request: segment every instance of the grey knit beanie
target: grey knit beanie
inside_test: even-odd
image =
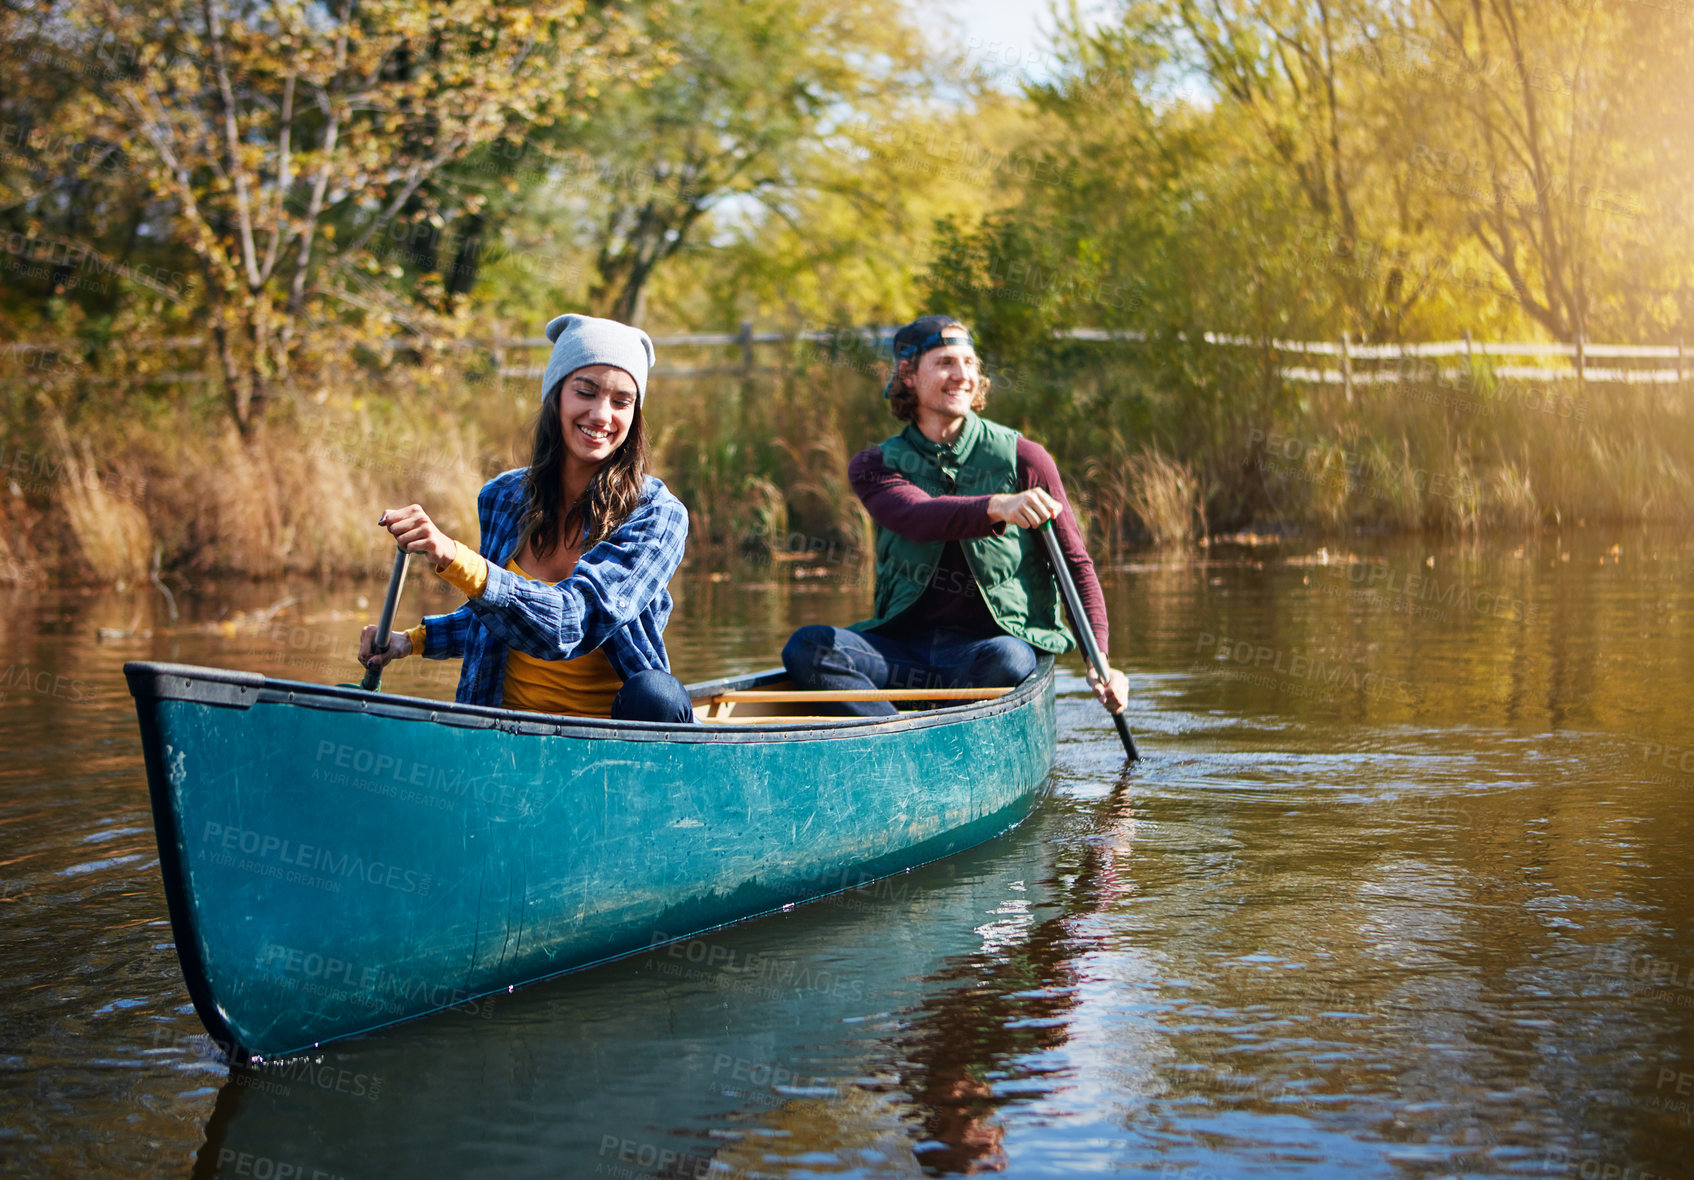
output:
[[[611,320],[572,313],[556,317],[546,325],[545,333],[553,348],[542,382],[543,397],[572,372],[587,365],[606,364],[625,370],[636,382],[638,406],[643,401],[649,370],[655,359],[654,347],[650,338],[643,330]]]

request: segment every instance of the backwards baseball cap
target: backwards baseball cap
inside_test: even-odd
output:
[[[929,315],[917,319],[898,330],[893,339],[894,372],[884,391],[884,398],[891,397],[900,362],[904,360],[916,361],[926,352],[936,348],[956,345],[975,346],[967,329],[957,319],[942,315]]]

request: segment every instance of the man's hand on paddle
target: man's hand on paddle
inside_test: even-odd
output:
[[[1022,493],[992,495],[989,500],[988,513],[994,520],[1032,529],[1060,515],[1063,505],[1043,488],[1036,487]],[[1109,712],[1118,713],[1127,705],[1129,694],[1127,677],[1123,673],[1108,667],[1106,680],[1102,681],[1090,667],[1087,673],[1088,684]]]
[[[1015,494],[997,494],[989,497],[988,512],[991,519],[1025,528],[1036,528],[1046,521],[1057,517],[1062,512],[1062,505],[1044,489],[1037,487],[1024,492]]]
[[[403,508],[386,510],[377,522],[394,536],[398,545],[408,553],[428,553],[439,570],[451,563],[457,552],[457,543],[438,528],[419,505],[413,504]]]
[[[1118,713],[1126,706],[1129,698],[1129,691],[1127,677],[1123,672],[1107,666],[1108,680],[1102,683],[1092,667],[1087,670],[1087,681],[1097,697],[1110,713]]]

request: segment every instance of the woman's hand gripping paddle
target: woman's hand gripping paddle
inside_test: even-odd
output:
[[[1097,677],[1103,682],[1108,681],[1107,666],[1085,614],[1077,588],[1061,552],[1050,520],[1038,526],[1052,567],[1085,654]],[[1111,714],[1129,761],[1138,760],[1139,754],[1122,709]]]
[[[373,655],[385,652],[389,645],[393,619],[406,576],[408,553],[403,549],[397,548],[384,602],[372,648]],[[379,690],[382,674],[382,665],[367,666],[360,688],[370,691]]]

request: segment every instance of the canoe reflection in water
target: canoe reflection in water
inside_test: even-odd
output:
[[[289,1074],[290,1059],[233,1068],[207,1126],[196,1177],[256,1175],[286,1163],[304,1170],[280,1175],[756,1177],[815,1170],[820,1154],[880,1176],[986,1172],[1004,1168],[1002,1107],[1053,1085],[1029,1060],[1064,1044],[1079,981],[1079,962],[1097,943],[1089,918],[1124,895],[1118,869],[1134,827],[1126,783],[1097,801],[1052,798],[1024,839],[994,841],[865,891],[866,905],[818,905],[697,937],[675,956],[668,947],[489,1001],[486,1011],[451,1013],[332,1046],[303,1058],[312,1068]],[[694,953],[693,978],[665,971]],[[740,986],[787,976],[791,985]],[[375,1095],[352,1092],[360,1077]]]

